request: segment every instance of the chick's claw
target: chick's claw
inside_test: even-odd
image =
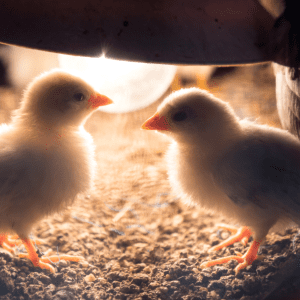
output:
[[[257,253],[260,243],[259,241],[254,240],[250,247],[248,251],[243,255],[241,253],[237,253],[237,255],[221,258],[203,263],[199,266],[202,268],[207,268],[214,265],[227,263],[231,260],[237,260],[239,264],[235,269],[235,272],[238,273],[242,269],[243,269],[249,265],[251,265],[254,260],[257,259]],[[223,242],[209,249],[209,252],[216,251],[233,244],[234,243],[240,241],[245,245],[248,241],[251,235],[252,235],[252,231],[246,226],[240,227],[242,228],[237,229],[231,226],[223,225],[219,225],[218,228],[225,229],[234,233],[235,234]]]
[[[206,268],[219,264],[223,264],[228,262],[231,260],[237,260],[239,264],[235,269],[236,274],[241,270],[252,264],[254,260],[258,258],[257,254],[259,246],[261,242],[254,240],[247,252],[243,255],[240,255],[242,254],[238,252],[236,256],[230,256],[210,261],[201,264],[200,267],[202,268]]]
[[[216,251],[228,246],[231,245],[236,242],[241,241],[244,246],[246,245],[252,233],[250,229],[246,226],[240,227],[242,228],[237,229],[231,226],[223,225],[219,226],[218,227],[218,228],[223,229],[225,229],[234,233],[234,235],[230,237],[221,243],[209,249],[209,252],[214,251]]]
[[[238,230],[236,227],[224,224],[220,224],[216,226],[218,227],[216,228],[226,230],[231,232],[234,236],[238,236],[241,234],[245,234],[245,236],[239,241],[245,246],[246,246],[251,235],[252,234],[249,229],[250,228],[244,227],[240,227]],[[246,231],[249,231],[249,232],[246,233]]]
[[[54,267],[47,263],[44,263],[42,260],[38,255],[32,241],[28,238],[21,238],[22,242],[26,249],[28,254],[22,254],[24,253],[19,254],[19,257],[22,258],[26,258],[30,259],[34,266],[39,267],[43,269],[48,269],[50,272],[55,273],[55,271]]]
[[[221,258],[214,260],[202,263],[200,266],[202,269],[206,268],[219,264],[223,264],[229,262],[231,260],[237,260],[240,264],[245,262],[243,256],[242,258],[239,254],[235,256],[230,256]]]
[[[8,251],[12,253],[14,253],[14,251],[13,247],[21,246],[22,242],[18,235],[12,235],[4,234],[0,234],[0,246]],[[39,239],[33,239],[34,243],[38,245],[42,243],[43,241]]]
[[[6,234],[0,234],[0,246],[4,249],[8,251],[13,254],[14,254],[14,251],[12,247],[15,246],[14,243],[11,242],[8,235]]]
[[[79,256],[64,255],[45,257],[46,256],[40,257],[39,257],[38,253],[37,253],[32,241],[33,240],[27,239],[29,238],[25,238],[21,240],[26,249],[28,253],[27,254],[23,253],[19,254],[20,259],[21,258],[27,258],[31,260],[34,266],[37,266],[44,269],[48,269],[50,272],[55,273],[55,271],[54,267],[49,264],[51,263],[55,263],[61,261],[59,260],[64,260],[69,261],[78,262],[84,259],[83,257]]]
[[[74,262],[78,262],[82,260],[84,260],[85,259],[81,256],[62,255],[61,255],[57,256],[43,257],[40,259],[44,262],[48,263],[53,262],[53,263],[58,262],[61,260],[71,261]]]

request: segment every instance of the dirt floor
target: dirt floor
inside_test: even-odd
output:
[[[155,110],[161,100],[146,109],[125,115],[112,115],[99,112],[95,113],[87,123],[86,128],[93,136],[97,146],[98,178],[93,191],[66,211],[42,221],[34,229],[33,236],[42,239],[43,243],[37,247],[43,252],[52,249],[52,254],[76,254],[84,256],[85,260],[79,263],[73,263],[62,261],[55,265],[56,274],[34,267],[30,261],[9,254],[3,250],[0,254],[0,300],[47,299],[62,300],[85,299],[89,300],[100,299],[178,299],[189,300],[212,299],[246,299],[287,300],[300,299],[300,258],[299,254],[300,240],[297,228],[287,229],[280,233],[269,234],[265,243],[261,250],[262,257],[237,275],[234,272],[236,261],[202,270],[199,266],[205,261],[238,252],[245,253],[248,248],[238,243],[212,254],[206,251],[230,235],[225,231],[217,231],[217,223],[231,223],[224,218],[203,212],[199,207],[186,206],[170,189],[164,156],[168,143],[163,137],[157,134],[140,130],[140,126]],[[246,117],[275,126],[279,126],[275,100],[274,77],[270,65],[256,65],[241,68],[219,69],[208,82],[202,84],[216,95],[231,103],[240,117]],[[169,91],[182,87],[181,78],[176,78]],[[22,247],[16,247],[16,254],[23,251]],[[2,95],[10,96],[3,90]]]

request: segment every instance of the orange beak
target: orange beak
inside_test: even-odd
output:
[[[88,101],[89,105],[93,108],[96,108],[102,106],[103,106],[114,103],[113,102],[113,101],[107,97],[98,93],[95,93],[91,95]]]
[[[164,116],[160,117],[158,113],[155,113],[154,115],[147,120],[145,121],[141,127],[141,129],[152,130],[170,130],[170,126],[167,120]]]

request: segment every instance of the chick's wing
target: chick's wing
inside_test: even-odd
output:
[[[0,150],[0,207],[6,204],[2,202],[15,200],[20,201],[28,195],[33,196],[42,187],[45,173],[45,162],[34,150],[24,149],[11,149],[8,148]]]
[[[300,160],[299,151],[276,142],[267,142],[260,139],[253,138],[242,142],[235,146],[221,158],[213,174],[214,180],[234,203],[241,206],[248,206],[251,202],[263,209],[267,209],[271,205],[276,205],[288,212],[300,212]]]

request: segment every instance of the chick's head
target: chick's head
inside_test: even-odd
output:
[[[33,119],[35,122],[57,127],[68,126],[78,126],[82,125],[93,111],[98,107],[112,103],[112,101],[107,97],[96,92],[92,87],[79,77],[70,74],[64,71],[58,70],[53,70],[38,77],[31,83],[25,92],[24,97],[17,115]]]
[[[142,125],[142,129],[156,130],[169,136],[178,141],[182,142],[193,143],[197,140],[209,141],[210,140],[228,133],[229,130],[234,130],[238,128],[238,119],[228,104],[222,101],[205,91],[195,88],[188,89],[184,89],[175,92],[165,99],[162,104],[158,107],[157,112]]]

